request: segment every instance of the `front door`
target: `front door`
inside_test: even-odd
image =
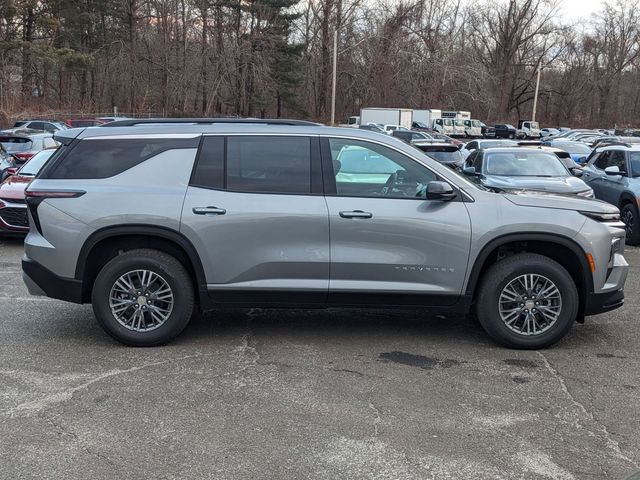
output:
[[[276,303],[325,303],[327,297],[329,274],[329,235],[328,214],[319,179],[316,186],[312,185],[312,176],[316,174],[311,159],[319,156],[318,139],[301,136],[239,136],[205,136],[183,205],[181,231],[195,246],[202,260],[209,292],[213,301],[256,305]],[[313,163],[318,165],[319,176],[319,157]]]
[[[331,266],[329,290],[330,303],[349,304],[363,304],[451,305],[457,301],[462,291],[470,247],[471,227],[468,211],[459,197],[451,201],[429,200],[425,198],[426,183],[439,179],[435,173],[415,160],[393,149],[376,143],[357,140],[332,138],[325,141],[325,155],[331,154],[333,173],[325,182],[326,198],[329,211]]]

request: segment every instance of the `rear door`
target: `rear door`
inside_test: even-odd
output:
[[[323,153],[325,160],[325,187],[329,216],[331,243],[330,303],[343,304],[364,304],[451,305],[457,301],[461,293],[469,254],[471,229],[468,212],[460,198],[447,202],[425,199],[424,192],[427,183],[439,178],[434,172],[401,152],[373,142],[341,138],[323,139]]]
[[[214,302],[248,303],[322,303],[326,301],[329,278],[329,228],[327,207],[322,192],[318,138],[306,136],[231,135],[204,137],[183,206],[181,230],[194,244],[202,260],[209,292]]]

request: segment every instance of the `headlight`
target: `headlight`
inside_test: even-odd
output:
[[[590,218],[599,222],[617,222],[621,219],[619,213],[602,213],[596,212],[580,211],[580,213]]]
[[[578,196],[582,197],[591,198],[595,198],[593,189],[590,188],[590,189],[580,192],[577,193]]]

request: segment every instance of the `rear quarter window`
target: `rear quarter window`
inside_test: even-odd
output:
[[[121,173],[163,152],[174,149],[198,148],[199,137],[187,139],[183,138],[113,139],[86,139],[79,142],[63,156],[59,157],[55,162],[50,162],[50,167],[43,171],[41,178],[58,179],[98,179],[111,177]]]

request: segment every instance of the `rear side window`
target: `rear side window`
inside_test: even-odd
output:
[[[42,178],[59,179],[96,179],[107,178],[121,173],[160,153],[174,149],[198,148],[199,137],[187,139],[181,138],[115,139],[89,139],[79,142],[69,153],[43,172]]]
[[[227,138],[226,185],[228,191],[249,192],[280,193],[297,193],[302,194],[311,192],[311,142],[309,137],[231,136]]]
[[[191,180],[191,185],[209,188],[223,189],[225,185],[225,168],[224,164],[225,148],[225,138],[221,136],[212,136],[208,137],[204,137],[201,146],[196,165]]]

